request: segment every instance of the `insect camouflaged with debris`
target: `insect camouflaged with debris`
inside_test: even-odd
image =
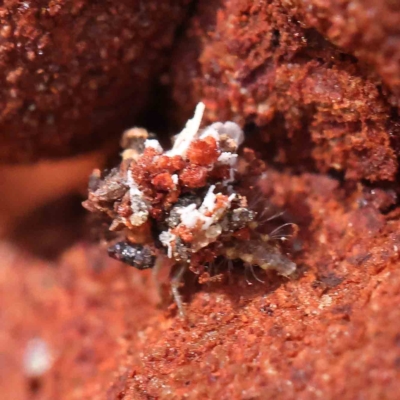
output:
[[[169,261],[177,266],[177,272],[171,281],[172,292],[179,310],[183,315],[183,306],[178,290],[182,276],[188,268],[197,274],[219,257],[227,259],[230,264],[235,260],[242,260],[246,267],[257,265],[264,270],[273,269],[283,276],[289,276],[297,267],[272,242],[272,235],[261,234],[258,230],[259,224],[257,213],[249,205],[246,196],[239,193],[236,186],[238,158],[237,152],[244,139],[243,130],[234,122],[214,123],[204,129],[199,129],[205,106],[199,102],[193,119],[189,120],[181,133],[176,136],[171,150],[164,151],[159,142],[144,129],[134,128],[125,132],[122,141],[124,149],[121,164],[104,176],[96,169],[90,179],[88,200],[83,203],[87,210],[101,214],[109,219],[109,231],[118,232],[123,240],[113,244],[108,251],[110,256],[139,269],[158,268]]]

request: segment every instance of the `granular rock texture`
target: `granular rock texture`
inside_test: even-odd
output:
[[[51,157],[68,155],[99,146],[105,137],[115,134],[118,138],[121,129],[147,104],[148,93],[155,77],[165,61],[166,52],[171,46],[176,28],[186,13],[188,1],[184,0],[152,1],[124,0],[116,2],[107,0],[93,2],[88,0],[79,1],[59,0],[54,1],[34,0],[25,1],[7,0],[0,7],[0,119],[1,161],[28,161],[42,157]]]
[[[201,99],[206,103],[209,120],[227,119],[244,124],[256,125],[262,130],[270,152],[277,162],[310,165],[323,172],[333,169],[343,172],[348,179],[393,180],[396,174],[398,165],[397,155],[398,117],[383,94],[380,78],[353,57],[330,43],[307,21],[314,16],[314,8],[303,7],[309,16],[308,20],[298,19],[295,2],[270,1],[226,0],[217,2],[207,1],[199,3],[196,14],[192,18],[175,54],[172,70],[174,97],[186,117],[195,102]],[[350,37],[345,29],[341,34],[342,42]],[[329,8],[330,18],[335,21],[335,16]],[[392,65],[397,59],[393,56]]]
[[[1,362],[4,381],[0,381],[3,399],[39,398],[80,399],[233,399],[356,399],[397,399],[399,390],[400,364],[399,328],[400,274],[398,267],[400,252],[400,223],[398,210],[390,211],[396,201],[396,195],[392,190],[345,184],[322,175],[312,174],[294,175],[269,169],[266,177],[258,182],[263,192],[273,203],[287,210],[288,216],[300,226],[299,236],[292,246],[299,272],[290,280],[256,270],[258,277],[266,281],[263,285],[250,277],[250,286],[241,270],[221,281],[200,286],[198,292],[186,281],[187,320],[181,320],[170,313],[157,309],[155,291],[145,272],[118,266],[104,256],[104,251],[82,244],[71,249],[54,265],[33,259],[26,254],[18,254],[3,245],[1,249],[0,297],[1,301]],[[50,363],[45,359],[46,352],[50,353]]]
[[[376,1],[372,0],[328,0],[324,1],[316,0],[288,0],[283,2],[284,6],[293,10],[295,15],[302,21],[315,28],[342,49],[353,54],[359,59],[375,67],[384,82],[391,90],[394,96],[389,98],[398,108],[400,96],[400,85],[399,81],[400,67],[400,42],[399,35],[400,5],[397,1],[389,0]]]
[[[138,399],[158,398],[163,399],[315,399],[319,398],[332,399],[395,399],[399,390],[400,356],[398,319],[400,315],[397,304],[400,299],[400,274],[398,270],[400,241],[398,212],[382,214],[393,200],[393,193],[359,186],[354,188],[342,186],[336,181],[322,176],[305,174],[301,177],[270,171],[268,178],[261,182],[265,192],[274,202],[285,206],[292,217],[301,227],[301,235],[295,246],[298,252],[297,262],[301,269],[299,276],[290,281],[272,276],[258,275],[266,280],[265,284],[254,283],[249,287],[242,275],[235,276],[234,282],[210,285],[194,295],[188,309],[188,322],[170,321],[169,326],[152,324],[133,341],[132,350],[122,376],[130,378],[125,382],[117,379],[109,398]]]
[[[148,278],[143,274],[131,275],[131,271],[102,256],[100,250],[86,244],[77,245],[66,252],[58,262],[45,262],[2,243],[0,247],[1,262],[0,267],[0,319],[1,323],[0,338],[0,386],[1,398],[5,400],[46,399],[104,399],[104,395],[119,369],[121,358],[126,356],[131,339],[157,311],[154,293],[145,283]]]

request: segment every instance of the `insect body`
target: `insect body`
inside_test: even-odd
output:
[[[175,139],[173,147],[165,152],[158,141],[144,130],[136,128],[128,131],[129,140],[124,141],[132,148],[125,149],[121,165],[103,178],[96,172],[89,189],[89,198],[83,205],[88,209],[106,216],[110,221],[109,228],[123,239],[109,248],[110,256],[139,269],[153,268],[160,257],[168,258],[179,267],[177,275],[172,279],[172,292],[182,313],[182,308],[178,290],[180,278],[185,270],[197,271],[200,267],[222,256],[230,260],[240,259],[247,265],[257,265],[264,269],[275,269],[280,275],[289,276],[295,269],[295,265],[274,246],[270,238],[258,232],[257,213],[249,207],[247,197],[237,190],[237,177],[239,173],[242,182],[246,182],[246,168],[238,173],[238,149],[244,139],[243,130],[233,122],[215,123],[204,129],[199,128],[205,104],[200,103],[196,109],[195,116]]]
[[[264,270],[273,269],[277,271],[279,275],[290,276],[295,270],[297,266],[284,255],[274,246],[259,240],[252,240],[244,242],[236,242],[234,247],[230,247],[226,248],[225,253],[226,258],[232,260],[240,259],[247,265],[251,266],[256,265]]]

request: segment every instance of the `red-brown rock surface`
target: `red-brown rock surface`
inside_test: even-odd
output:
[[[2,247],[1,291],[2,317],[2,370],[7,372],[2,388],[3,398],[22,399],[30,391],[40,398],[78,399],[114,399],[196,399],[203,398],[218,399],[274,398],[291,399],[337,398],[396,399],[399,388],[400,366],[399,328],[400,274],[398,270],[400,242],[400,223],[397,211],[388,212],[396,198],[393,192],[359,186],[352,187],[321,175],[306,174],[295,176],[270,170],[267,178],[260,183],[264,193],[276,204],[286,209],[289,217],[300,226],[300,234],[292,249],[300,272],[290,281],[256,273],[267,282],[248,285],[242,270],[238,270],[230,282],[202,284],[195,293],[191,286],[186,323],[156,308],[156,295],[147,275],[130,268],[117,266],[92,247],[79,245],[67,252],[59,263],[53,265],[33,259],[25,254],[17,256],[7,248]],[[26,378],[22,360],[30,339],[38,337],[46,341],[55,360],[51,369],[35,380]]]
[[[400,85],[399,81],[400,67],[400,44],[399,33],[400,5],[397,1],[389,0],[375,1],[371,0],[288,0],[282,3],[308,25],[316,28],[339,47],[353,54],[360,60],[374,66],[383,81],[392,90],[394,97],[388,96],[395,105],[399,106]]]
[[[339,1],[295,0],[289,1],[199,0],[175,50],[171,75],[178,119],[185,120],[193,111],[194,104],[202,98],[207,104],[209,121],[232,119],[245,126],[251,144],[263,153],[270,168],[259,183],[264,195],[285,212],[287,219],[299,225],[299,233],[291,250],[299,272],[290,280],[256,271],[263,284],[251,279],[251,286],[239,267],[229,281],[192,285],[193,275],[186,278],[187,322],[176,318],[174,305],[167,311],[157,308],[157,297],[149,275],[107,260],[104,250],[80,242],[65,252],[59,261],[48,262],[2,244],[0,251],[0,392],[5,400],[34,399],[222,399],[397,399],[400,391],[400,269],[400,220],[397,183],[398,144],[397,83],[396,29],[400,24],[393,1]],[[22,228],[33,231],[43,243],[47,241],[40,228],[27,222]],[[67,227],[59,223],[51,237],[67,236]],[[48,351],[51,363],[31,363]],[[41,368],[43,372],[34,378],[32,372]],[[333,170],[341,171],[334,178],[328,174]]]
[[[42,399],[102,399],[119,370],[121,361],[126,356],[129,343],[157,310],[156,304],[151,298],[152,293],[144,283],[147,277],[137,274],[101,256],[98,250],[85,245],[76,246],[67,252],[58,263],[44,262],[25,253],[21,253],[3,244],[1,248],[0,295],[1,301],[0,318],[1,322],[0,345],[0,387],[2,400]],[[48,356],[50,370],[41,367]],[[47,344],[39,347],[38,341]],[[34,371],[41,371],[36,377]]]
[[[198,100],[203,100],[208,107],[209,120],[232,119],[242,124],[254,124],[262,131],[276,161],[284,163],[313,163],[318,170],[325,172],[331,169],[343,171],[349,179],[394,180],[397,170],[396,144],[398,133],[398,118],[386,97],[382,95],[382,84],[376,74],[352,56],[328,42],[308,21],[319,21],[316,7],[304,7],[309,18],[300,19],[302,8],[296,9],[297,2],[269,1],[226,0],[218,2],[199,2],[197,12],[190,21],[187,31],[176,51],[172,69],[174,96],[185,118]],[[340,36],[341,44],[347,40],[357,48],[357,42],[345,28]],[[341,15],[329,11],[332,24],[336,24]],[[366,12],[361,6],[357,8],[361,21]],[[360,51],[371,51],[367,44],[363,44]],[[395,79],[387,83],[395,90]],[[394,54],[390,65],[396,64],[397,60]],[[377,20],[377,28],[383,22]],[[375,56],[378,64],[379,51]],[[354,50],[349,44],[346,49]],[[352,17],[357,20],[358,13]]]
[[[152,1],[122,0],[117,2],[104,0],[94,2],[87,0],[78,1],[62,0],[51,1],[35,0],[20,1],[6,0],[0,7],[0,161],[28,161],[40,158],[70,155],[97,147],[110,135],[118,139],[122,128],[132,123],[132,119],[147,104],[149,91],[156,75],[165,62],[165,56],[173,41],[175,31],[186,12],[188,2],[184,0]]]
[[[270,277],[264,285],[255,283],[249,287],[240,273],[235,283],[211,286],[203,289],[193,297],[188,312],[190,324],[174,321],[167,329],[152,324],[141,337],[143,342],[133,344],[133,355],[126,371],[131,377],[126,385],[117,385],[111,397],[124,394],[123,399],[161,398],[166,399],[197,398],[228,399],[295,399],[338,398],[395,399],[398,388],[400,349],[398,319],[400,315],[396,306],[400,293],[400,274],[398,270],[400,238],[397,213],[383,215],[379,208],[388,207],[383,202],[391,198],[391,194],[360,187],[352,189],[341,186],[337,181],[322,176],[305,174],[301,178],[272,172],[263,184],[265,192],[278,204],[284,205],[293,219],[299,223],[301,235],[295,247],[298,251],[299,277],[289,282]]]

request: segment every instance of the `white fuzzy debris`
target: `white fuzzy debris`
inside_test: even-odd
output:
[[[131,169],[127,171],[127,183],[129,187],[129,192],[131,203],[132,214],[129,218],[130,223],[134,226],[139,226],[146,222],[148,218],[149,212],[149,205],[145,202],[143,192],[139,188],[132,175]]]
[[[127,185],[128,185],[131,197],[134,196],[143,196],[143,194],[140,190],[132,175],[132,171],[130,170],[128,170],[127,175]]]
[[[147,139],[144,144],[145,148],[149,148],[150,147],[154,149],[159,153],[162,153],[163,151],[163,149],[158,140],[154,139]]]
[[[195,204],[192,204],[186,207],[182,207],[179,211],[181,218],[181,223],[188,228],[192,229],[199,225],[204,229],[208,229],[208,228],[213,222],[213,217],[208,217],[203,214],[204,210],[197,209]]]
[[[220,122],[217,122],[210,125],[207,129],[212,129],[218,132],[219,136],[225,134],[235,141],[238,147],[243,143],[244,139],[244,133],[242,129],[241,129],[239,125],[231,121],[228,121],[224,123]]]
[[[215,218],[211,217],[209,217],[202,215],[203,224],[202,229],[202,230],[207,232],[212,225],[215,221]]]
[[[244,139],[244,135],[243,131],[240,126],[233,122],[229,121],[224,123],[218,122],[214,123],[205,129],[200,136],[201,139],[207,136],[211,136],[215,138],[218,145],[222,135],[228,136],[235,144],[236,149],[243,143]],[[222,152],[218,158],[217,162],[223,165],[230,165],[229,178],[222,182],[224,186],[227,186],[234,181],[235,175],[235,169],[238,159],[238,155],[231,152]]]
[[[180,214],[180,224],[196,232],[195,239],[192,244],[192,251],[195,252],[205,247],[216,240],[222,232],[222,228],[219,222],[220,222],[226,212],[231,206],[232,201],[237,197],[236,193],[230,194],[228,198],[224,197],[226,200],[222,206],[215,210],[218,196],[223,196],[222,193],[214,193],[215,185],[211,185],[200,207],[198,209],[195,202],[176,211]],[[177,237],[169,231],[161,233],[160,239],[164,246],[168,248],[168,257],[172,258],[172,249],[171,242]]]
[[[191,143],[196,137],[198,133],[203,116],[205,108],[204,103],[200,102],[196,107],[194,117],[187,122],[185,128],[181,132],[176,138],[172,149],[165,154],[171,156],[179,155],[184,157]]]
[[[231,203],[236,197],[237,196],[236,193],[233,193],[228,197],[229,207]]]
[[[171,243],[176,237],[177,236],[168,231],[163,231],[159,236],[159,238],[161,242],[168,250],[168,257],[171,258],[172,258],[172,245]]]
[[[223,195],[220,193],[214,194],[215,185],[211,185],[199,209],[200,213],[204,215],[204,219],[207,218],[206,222],[203,226],[203,231],[209,228],[213,222],[218,222],[227,209],[229,209],[232,201],[236,198],[236,193],[233,193],[229,196],[225,205],[214,212],[218,195]],[[212,217],[206,217],[204,214],[208,211],[214,213]],[[208,219],[211,219],[211,223],[209,223]]]
[[[52,367],[54,360],[48,345],[47,342],[40,338],[34,338],[29,341],[25,349],[23,360],[23,366],[25,374],[29,377],[38,377],[44,374]]]
[[[199,138],[202,139],[209,136],[213,137],[216,141],[218,144],[220,137],[218,131],[211,126],[205,128],[201,134]]]
[[[238,156],[239,155],[228,152],[222,152],[218,158],[218,160],[217,161],[222,164],[227,165],[233,166],[236,164]]]
[[[194,203],[189,205],[178,210],[178,212],[180,215],[181,222],[187,227],[191,229],[195,227],[199,220],[199,212],[196,208],[196,203],[195,205]]]
[[[216,232],[217,227],[217,223],[222,217],[225,214],[226,210],[230,208],[232,202],[235,198],[237,194],[233,193],[229,196],[225,205],[214,212],[218,195],[223,195],[220,193],[214,194],[215,185],[211,185],[199,209],[190,209],[191,213],[187,213],[185,216],[185,220],[181,218],[182,223],[186,226],[190,228],[196,226],[200,220],[202,222],[201,229],[206,237],[211,239],[216,237],[213,232]],[[210,216],[205,215],[205,214],[210,212],[214,214]],[[190,222],[190,226],[186,224]]]
[[[215,206],[216,199],[216,195],[214,193],[215,185],[211,185],[200,207],[200,211],[204,212],[207,210],[211,212],[214,210]]]
[[[177,174],[172,174],[174,175],[171,175],[172,180],[175,185],[177,185],[179,181],[179,178]]]
[[[230,168],[229,173],[229,178],[224,180],[223,179],[223,183],[226,187],[227,186],[231,183],[234,182],[235,178],[234,173],[234,169],[232,168]]]
[[[224,123],[224,133],[225,133],[237,143],[238,147],[244,142],[244,133],[243,131],[238,124],[235,123],[230,121],[228,121]]]
[[[214,138],[218,143],[221,135],[226,135],[232,139],[236,144],[238,148],[244,141],[244,133],[238,124],[230,121],[224,122],[226,123],[218,122],[214,123],[204,129],[200,136],[200,139],[210,136]]]

